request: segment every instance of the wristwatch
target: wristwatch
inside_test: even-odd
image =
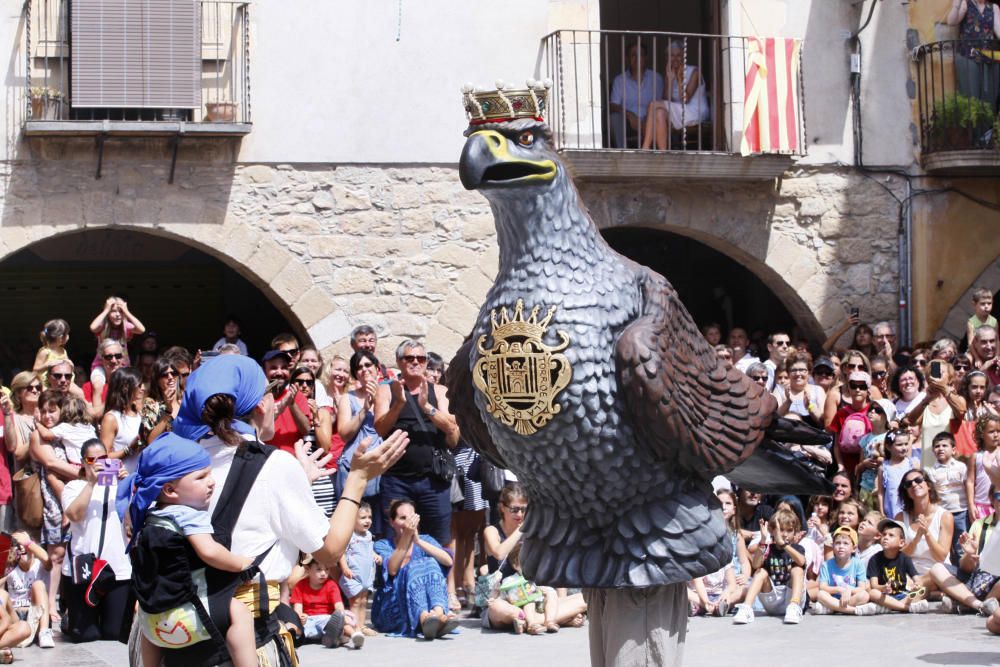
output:
[[[437,409],[433,406],[429,406],[429,408],[426,412],[427,416],[432,418],[437,412]]]

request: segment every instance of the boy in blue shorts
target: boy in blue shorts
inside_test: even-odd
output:
[[[816,602],[812,606],[813,614],[821,615],[835,613],[854,615],[864,615],[869,597],[866,572],[857,556],[854,555],[858,539],[856,531],[848,526],[840,526],[833,532],[833,557],[825,561],[821,566],[819,576],[819,589]]]

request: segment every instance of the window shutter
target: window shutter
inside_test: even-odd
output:
[[[71,10],[72,54],[72,106],[78,108],[199,108],[201,87],[200,4],[197,0],[73,0]]]

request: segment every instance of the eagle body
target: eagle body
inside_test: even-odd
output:
[[[446,378],[451,406],[466,440],[490,461],[514,471],[530,498],[520,559],[525,576],[542,584],[576,587],[648,587],[682,582],[717,571],[732,559],[731,542],[709,479],[744,462],[760,444],[777,408],[773,398],[739,371],[722,367],[665,278],[616,253],[602,238],[548,140],[547,128],[539,122],[521,120],[497,124],[471,133],[459,167],[465,185],[481,189],[490,202],[496,222],[500,259],[498,274],[468,339],[453,359]],[[473,384],[484,350],[492,349],[497,312],[512,312],[521,300],[526,313],[536,307],[544,314],[552,310],[541,342],[552,349],[569,340],[561,351],[573,370],[567,385],[556,394],[554,416],[532,433],[521,433],[492,414],[488,397]]]

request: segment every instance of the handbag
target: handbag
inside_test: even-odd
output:
[[[464,488],[464,483],[465,477],[461,470],[457,470],[456,475],[451,479],[450,497],[450,501],[453,505],[463,503],[465,499]]]
[[[43,502],[41,486],[41,474],[33,467],[26,467],[17,472],[12,478],[15,509],[20,521],[26,528],[35,529],[41,527],[43,520]]]
[[[498,503],[506,482],[504,469],[491,463],[482,456],[477,454],[469,469],[468,478],[481,483],[481,495],[483,499],[493,503]]]
[[[502,568],[507,559],[504,559],[497,570],[477,577],[474,591],[475,605],[480,608],[485,609],[491,599],[495,599],[499,596],[500,586],[503,579]]]
[[[431,466],[431,471],[433,475],[445,482],[453,482],[457,471],[457,466],[454,457],[451,453],[438,447],[434,447],[432,451]],[[427,425],[422,416],[422,412],[416,402],[408,392],[406,392],[406,400],[414,403],[414,412],[420,424],[421,431],[427,433],[435,432],[427,428]]]
[[[115,573],[109,563],[102,558],[109,507],[110,486],[105,486],[99,544],[97,554],[91,553],[71,555],[72,561],[72,577],[74,585],[86,585],[83,597],[86,604],[91,607],[96,607],[100,602],[101,597],[108,591],[115,581]]]

